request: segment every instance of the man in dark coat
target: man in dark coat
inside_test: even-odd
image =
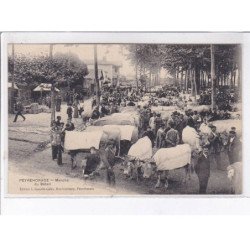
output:
[[[56,98],[56,112],[60,112],[61,108],[61,105],[62,99],[60,94],[58,94]]]
[[[147,136],[151,141],[152,145],[152,147],[154,147],[154,143],[155,137],[154,133],[149,126],[146,131],[142,134],[142,138],[143,137]]]
[[[163,121],[161,117],[161,115],[159,112],[156,116],[155,121],[154,119],[155,127],[155,133],[156,135],[159,128],[160,128],[163,123]]]
[[[241,147],[241,143],[236,133],[236,128],[234,127],[232,127],[229,133],[228,146],[228,152],[229,160],[231,165],[236,162],[241,161],[240,157]]]
[[[100,158],[102,162],[104,167],[106,170],[106,175],[107,183],[110,185],[115,185],[115,177],[114,168],[113,170],[115,163],[115,153],[112,143],[111,145],[107,145],[106,149],[100,149],[99,152]]]
[[[168,148],[174,147],[178,145],[180,141],[179,134],[179,133],[175,128],[174,130],[175,124],[176,123],[172,122],[170,123],[169,124],[170,128],[166,134],[165,141],[167,149]]]
[[[98,109],[98,107],[96,107],[93,112],[91,118],[92,119],[98,119],[100,117],[100,113]]]
[[[71,104],[70,103],[67,109],[67,111],[68,119],[72,119],[72,115],[73,111]]]
[[[69,119],[68,119],[64,129],[62,131],[62,143],[64,146],[65,139],[66,131],[73,131],[75,128],[74,123]]]
[[[59,126],[57,127],[61,126],[61,122],[62,124],[61,120],[61,116],[57,116],[57,120],[55,122],[56,126]]]
[[[145,131],[147,128],[149,124],[149,119],[150,119],[146,106],[144,106],[141,112],[142,129],[142,131]]]
[[[208,182],[210,175],[210,166],[209,151],[208,147],[204,147],[202,153],[199,158],[196,166],[195,167],[195,171],[198,177],[199,181],[199,194],[206,194],[206,193]]]
[[[93,147],[91,147],[90,150],[90,155],[87,156],[86,161],[86,166],[84,170],[84,175],[89,175],[93,173],[97,168],[100,163],[101,159],[100,161],[100,157],[97,153],[97,150]]]
[[[56,123],[54,120],[51,125],[52,125],[51,132],[50,131],[51,144],[52,156],[52,160],[58,159],[57,158],[57,152],[56,137],[57,128]]]
[[[135,106],[135,103],[131,100],[130,100],[127,105],[128,106]]]
[[[52,154],[52,158],[53,160],[57,159],[57,163],[58,165],[62,165],[62,149],[63,151],[62,144],[62,132],[60,127],[56,126],[56,125],[55,121],[52,126],[51,132],[51,136]]]
[[[65,124],[65,129],[63,130],[68,131],[73,131],[75,128],[74,124],[71,119],[68,119],[66,125]]]
[[[26,119],[22,113],[23,109],[23,106],[21,102],[18,102],[16,107],[17,111],[15,118],[13,122],[16,122],[19,115],[23,118],[23,121],[25,121],[25,119]]]

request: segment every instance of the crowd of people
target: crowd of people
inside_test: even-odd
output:
[[[242,156],[241,154],[242,144],[235,127],[232,126],[228,134],[226,131],[222,133],[217,132],[217,127],[213,125],[212,121],[223,119],[228,119],[228,114],[223,111],[212,110],[199,112],[190,110],[183,112],[174,111],[168,119],[163,119],[160,113],[152,112],[150,107],[144,107],[140,109],[141,125],[141,138],[146,136],[152,141],[152,148],[160,149],[161,148],[170,148],[175,147],[180,144],[187,143],[184,139],[184,137],[191,136],[191,134],[195,134],[199,140],[199,144],[196,150],[192,151],[192,155],[197,161],[194,168],[199,180],[199,193],[204,194],[206,193],[208,182],[210,175],[210,170],[212,162],[212,158],[214,159],[213,163],[215,164],[217,169],[226,170],[228,166],[241,161]],[[162,185],[160,176],[155,187],[159,187]]]
[[[84,123],[91,125],[91,121],[94,121],[104,116],[119,112],[120,109],[127,106],[134,106],[140,117],[139,133],[139,137],[143,137],[147,136],[152,142],[152,147],[156,149],[173,147],[184,143],[183,138],[183,130],[194,129],[201,138],[204,133],[208,135],[206,140],[201,139],[201,157],[204,156],[206,161],[209,161],[207,155],[211,155],[215,157],[217,166],[221,164],[219,156],[223,150],[229,160],[228,164],[232,164],[241,160],[240,152],[241,150],[241,143],[235,127],[232,127],[227,135],[223,134],[217,132],[217,128],[213,125],[213,121],[219,120],[230,119],[230,113],[226,110],[218,108],[199,111],[191,109],[185,109],[185,106],[172,112],[168,117],[162,116],[162,112],[152,111],[155,106],[162,105],[159,98],[167,98],[178,101],[173,104],[177,106],[179,101],[185,100],[178,91],[173,89],[163,91],[167,95],[150,94],[148,100],[147,105],[141,106],[137,104],[145,97],[145,92],[133,89],[110,89],[103,91],[101,96],[100,105],[96,106],[96,99],[93,98],[92,103],[93,111],[90,118],[88,116],[88,121],[83,120]],[[52,155],[52,159],[57,161],[58,165],[62,165],[62,156],[65,134],[66,131],[71,131],[75,129],[72,119],[82,117],[85,111],[83,106],[78,99],[74,99],[72,104],[68,102],[67,113],[68,119],[66,124],[62,123],[60,115],[52,125],[51,133]],[[91,149],[90,157],[87,158],[89,169],[94,163],[95,167],[99,162],[94,158],[98,155],[96,149]],[[202,93],[204,99],[206,93]],[[91,171],[86,168],[86,172]],[[204,192],[204,187],[200,192]]]
[[[92,102],[93,110],[92,115],[88,118],[93,121],[107,115],[119,112],[120,107],[133,106],[137,106],[137,109],[140,114],[141,122],[140,130],[141,134],[148,134],[154,146],[158,148],[165,147],[174,146],[182,142],[182,131],[187,125],[187,123],[191,124],[199,132],[200,127],[207,123],[211,126],[210,123],[216,120],[221,120],[230,119],[230,113],[222,109],[213,109],[203,110],[199,112],[191,109],[185,110],[185,104],[182,111],[174,111],[168,119],[162,118],[161,113],[152,111],[151,108],[157,106],[164,106],[164,103],[161,103],[160,98],[164,97],[174,100],[179,99],[174,104],[175,105],[186,100],[185,97],[181,97],[180,90],[171,87],[170,89],[166,89],[162,91],[157,92],[156,95],[149,95],[148,101],[147,105],[142,107],[137,104],[140,102],[145,95],[145,92],[131,88],[125,89],[107,89],[102,92],[100,105],[96,107],[96,100],[94,97]],[[84,113],[84,108],[77,97],[73,99],[73,104],[68,103],[67,111],[68,121],[65,127],[68,131],[68,124],[72,124],[72,119],[75,118],[82,117]],[[202,92],[201,95],[203,99],[207,92]],[[165,106],[173,105],[173,103],[169,103]]]
[[[237,102],[238,98],[239,98],[238,95],[239,95],[236,90],[234,90],[226,89],[222,87],[218,89],[216,95],[216,102],[220,110],[228,111],[232,111],[232,104],[236,102]],[[198,100],[199,105],[211,105],[211,88],[207,88],[209,89],[202,90],[200,93],[199,98],[199,102]]]
[[[152,146],[158,148],[163,148],[174,147],[179,144],[183,143],[182,137],[183,131],[187,126],[192,127],[200,136],[203,134],[209,134],[208,141],[205,141],[205,145],[201,145],[209,148],[211,153],[220,153],[220,149],[221,135],[216,130],[216,126],[212,125],[212,121],[223,119],[227,118],[227,114],[223,112],[219,111],[198,112],[196,111],[188,110],[182,113],[177,111],[172,112],[171,116],[167,119],[163,119],[160,113],[152,112],[150,108],[144,107],[140,109],[141,119],[142,136],[148,136],[152,142]],[[227,149],[231,165],[239,160],[240,138],[238,138],[236,128],[233,126],[229,132],[227,144]]]

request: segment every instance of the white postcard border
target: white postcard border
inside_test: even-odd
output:
[[[250,141],[250,131],[248,131],[250,120],[250,85],[250,75],[248,70],[250,67],[250,34],[244,33],[215,33],[211,32],[203,33],[171,33],[153,32],[151,33],[141,32],[47,32],[18,32],[14,33],[3,33],[1,37],[1,122],[1,203],[2,213],[54,214],[76,213],[77,214],[85,213],[90,214],[141,214],[202,214],[245,213],[250,212],[250,169],[248,165],[250,161],[250,146],[246,143]],[[221,43],[225,44],[236,43],[242,44],[243,63],[242,65],[243,119],[243,194],[239,196],[217,195],[208,195],[204,196],[190,195],[170,195],[152,196],[148,195],[142,196],[116,196],[111,198],[108,196],[99,197],[101,196],[85,197],[81,196],[49,196],[21,198],[6,197],[8,156],[8,117],[7,108],[8,98],[7,93],[8,89],[6,84],[7,80],[7,43],[185,43]]]

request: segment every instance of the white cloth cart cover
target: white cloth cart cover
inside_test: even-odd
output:
[[[153,157],[154,160],[157,166],[158,171],[159,170],[171,170],[183,167],[186,165],[191,163],[191,147],[187,144],[184,144],[180,145],[175,146],[177,147],[167,148],[162,148],[157,151]]]
[[[150,139],[146,136],[137,141],[136,143],[131,146],[129,150],[128,155],[129,156],[135,157],[141,160],[143,160],[150,159],[152,156],[152,143]]]
[[[91,147],[95,147],[97,149],[99,149],[100,142],[102,137],[103,133],[102,131],[84,132],[76,131],[66,131],[65,139],[65,143],[64,146],[66,150],[71,150],[90,149]]]

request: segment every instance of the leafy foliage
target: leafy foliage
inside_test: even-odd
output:
[[[178,45],[160,44],[134,44],[132,45],[128,45],[128,49],[130,53],[128,57],[132,62],[134,64],[138,63],[141,66],[149,70],[155,69],[161,67],[167,70],[173,74],[177,70],[182,70],[193,69],[198,66],[199,70],[202,70],[209,73],[211,65],[210,45],[192,45],[182,44]],[[215,59],[217,74],[228,74],[234,69],[239,66],[239,59],[237,55],[239,54],[239,45],[216,45],[215,55]]]
[[[87,65],[83,62],[74,54],[64,54],[58,53],[53,56],[53,59],[47,56],[28,57],[21,55],[16,55],[14,59],[14,75],[15,83],[22,86],[26,86],[32,88],[37,85],[41,83],[50,83],[54,84],[58,86],[67,85],[73,87],[78,84],[82,82],[84,76],[88,74]],[[12,57],[9,57],[8,63],[9,69],[9,81],[12,81],[13,63]]]
[[[140,68],[140,79],[142,75],[146,78],[147,70],[149,74],[158,72],[163,68],[174,77],[174,83],[184,86],[182,76],[183,78],[183,71],[187,80],[186,87],[190,86],[194,95],[194,90],[196,93],[200,93],[201,87],[204,87],[204,80],[200,80],[205,74],[209,79],[211,70],[211,50],[209,44],[135,44],[126,46],[129,52],[128,57],[135,66]],[[216,81],[214,85],[215,89],[219,83],[219,79],[231,79],[231,83],[234,81],[232,76],[235,75],[236,70],[240,68],[240,46],[236,44],[226,45],[215,45],[215,69]],[[179,75],[181,72],[181,79],[176,79]]]

